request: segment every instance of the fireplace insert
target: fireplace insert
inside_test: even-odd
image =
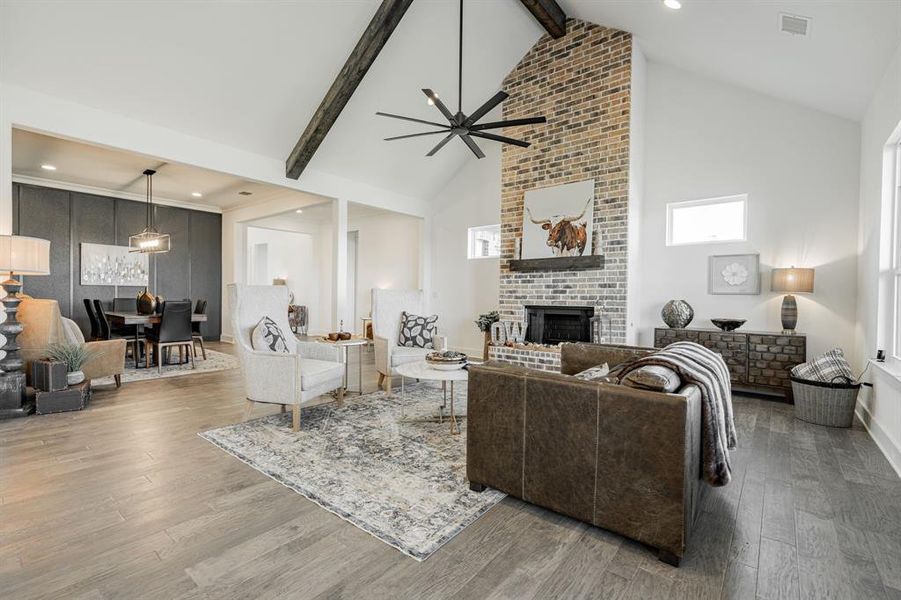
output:
[[[594,307],[548,306],[525,306],[527,327],[526,336],[526,341],[536,343],[553,345],[565,342],[591,342],[591,319],[594,315]]]

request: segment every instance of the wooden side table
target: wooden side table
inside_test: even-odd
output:
[[[806,336],[802,334],[787,335],[773,332],[736,331],[726,332],[716,329],[688,328],[684,329],[654,328],[654,346],[660,348],[677,341],[690,341],[698,343],[722,355],[729,369],[733,389],[779,396],[789,403],[793,401],[790,373],[791,368],[806,361]]]

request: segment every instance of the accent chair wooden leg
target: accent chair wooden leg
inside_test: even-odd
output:
[[[382,389],[385,378],[385,376],[383,373],[379,373],[378,386],[379,389]]]
[[[299,404],[294,404],[292,408],[292,430],[295,432],[299,432],[301,423],[301,409]]]
[[[338,406],[342,406],[345,394],[345,388],[343,387],[339,387],[337,391],[337,402]]]
[[[386,386],[385,390],[389,395],[392,391],[392,377],[390,376],[386,376]]]
[[[122,383],[121,378],[121,374],[117,374],[113,376],[115,381],[116,387],[117,389],[121,387]]]
[[[285,413],[287,409],[286,410],[286,405],[282,404],[281,406],[280,404],[280,411],[281,413]]]
[[[254,403],[251,399],[247,399],[244,412],[244,416],[243,420],[246,421],[250,419],[254,407]]]

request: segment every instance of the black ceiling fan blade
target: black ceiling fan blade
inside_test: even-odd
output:
[[[464,126],[468,127],[477,122],[482,117],[508,97],[507,93],[503,91],[499,91],[491,98],[469,116],[464,122]]]
[[[437,134],[442,134],[448,132],[448,127],[443,129],[434,131],[411,134],[390,137],[383,139],[386,141],[391,141],[410,138],[432,135]]]
[[[470,135],[477,137],[491,140],[513,145],[526,148],[530,146],[530,142],[527,142],[507,137],[479,131],[470,131]]]
[[[480,131],[480,130],[518,126],[524,125],[541,124],[547,123],[547,119],[542,116],[535,117],[492,122],[470,126],[470,130]]]
[[[476,156],[477,158],[481,159],[485,157],[484,153],[483,153],[479,147],[475,142],[468,134],[460,135],[460,137],[463,141],[470,149]]]
[[[420,123],[444,128],[448,128],[448,124],[444,124],[403,116],[389,113],[381,112],[376,112],[376,115]]]
[[[425,88],[421,90],[424,92],[424,93],[441,112],[449,121],[453,122],[454,116],[444,104],[433,90]]]
[[[452,132],[439,142],[430,152],[425,155],[428,157],[430,157],[437,153],[440,149],[450,141],[456,134]]]

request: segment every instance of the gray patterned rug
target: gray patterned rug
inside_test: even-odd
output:
[[[277,414],[204,432],[200,435],[251,466],[418,561],[424,560],[503,498],[503,493],[489,489],[481,493],[470,492],[465,475],[465,419],[459,421],[462,433],[451,437],[447,418],[443,423],[431,422],[399,423],[400,397],[378,392],[349,400],[341,408],[332,403],[302,409],[302,432],[292,433],[290,413]],[[441,399],[441,389],[430,382],[407,386],[406,417],[423,417],[435,414]],[[465,414],[465,385],[458,385],[457,395],[458,413]]]
[[[130,357],[126,359],[126,368],[122,375],[122,383],[199,374],[238,368],[240,364],[238,358],[231,355],[207,349],[206,353],[207,358],[203,359],[199,351],[195,361],[196,368],[192,369],[190,362],[183,364],[164,364],[160,375],[155,365],[150,368],[135,368],[134,361]],[[115,384],[112,376],[91,381],[93,385]],[[178,351],[173,351],[171,355],[177,359]]]

